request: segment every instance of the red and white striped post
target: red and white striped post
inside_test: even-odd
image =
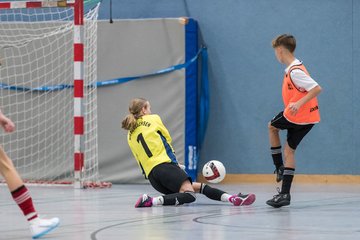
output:
[[[83,15],[84,11],[84,5],[83,0],[75,0],[74,7],[74,179],[74,188],[83,188],[82,175],[84,171],[84,132],[85,128],[84,124],[83,107],[84,85],[84,45],[83,41],[84,37],[84,19]]]

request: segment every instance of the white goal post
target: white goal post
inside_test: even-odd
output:
[[[107,187],[112,184],[99,182],[98,159],[97,120],[97,90],[96,86],[97,74],[96,64],[97,46],[97,20],[99,3],[84,11],[84,0],[60,1],[20,1],[0,2],[0,106],[3,112],[15,122],[16,130],[13,134],[0,133],[0,143],[14,163],[17,169],[26,182],[48,184],[73,184],[75,188],[98,187]]]

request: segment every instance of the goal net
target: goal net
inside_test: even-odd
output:
[[[24,5],[24,7],[7,8],[0,4],[0,106],[3,113],[15,122],[16,129],[12,134],[0,132],[0,143],[13,162],[25,182],[57,184],[59,183],[70,184],[74,183],[74,111],[74,8],[70,6],[55,7],[33,7],[38,5]],[[96,62],[97,46],[97,21],[99,3],[84,13],[83,40],[84,47],[83,76],[84,85],[81,111],[84,119],[84,132],[82,137],[81,146],[83,150],[83,166],[81,170],[81,181],[85,186],[95,186],[99,184],[97,130],[97,90],[96,86],[97,74]],[[51,1],[43,1],[44,6]],[[63,3],[67,1],[56,1]]]

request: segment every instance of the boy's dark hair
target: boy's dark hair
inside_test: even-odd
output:
[[[275,48],[281,46],[285,47],[288,50],[292,53],[295,51],[296,45],[296,40],[293,35],[283,34],[278,36],[272,41],[272,47]]]

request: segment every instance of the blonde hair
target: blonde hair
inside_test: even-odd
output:
[[[133,99],[132,99],[129,105],[129,114],[123,119],[122,124],[122,128],[126,130],[133,131],[136,127],[136,121],[143,116],[142,109],[146,106],[148,102],[146,99],[142,98],[135,98]]]
[[[272,47],[275,48],[281,46],[282,46],[288,50],[292,53],[295,51],[296,45],[296,40],[293,35],[283,34],[276,37],[276,38],[272,40]]]

